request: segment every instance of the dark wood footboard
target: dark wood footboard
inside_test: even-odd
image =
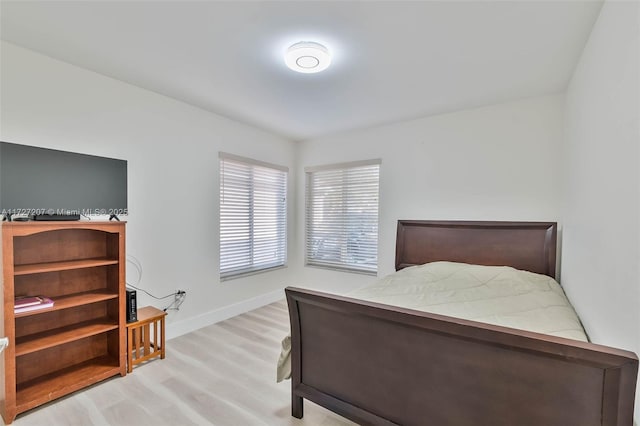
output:
[[[303,397],[361,424],[486,426],[512,425],[551,426],[632,425],[638,360],[634,353],[593,344],[490,325],[295,288],[286,288],[291,323],[292,341],[292,414],[296,417],[303,417]]]

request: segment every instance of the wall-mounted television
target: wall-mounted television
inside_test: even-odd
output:
[[[127,161],[123,160],[69,152],[5,142],[0,142],[0,213],[4,215],[26,216],[75,215],[127,215]]]

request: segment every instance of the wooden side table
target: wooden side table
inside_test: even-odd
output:
[[[161,360],[165,358],[165,320],[166,312],[151,306],[147,306],[139,309],[137,313],[138,320],[127,324],[127,372],[132,373],[133,366],[160,355]],[[153,338],[152,340],[151,328],[153,328]]]

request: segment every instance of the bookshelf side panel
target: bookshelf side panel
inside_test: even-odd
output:
[[[5,423],[11,423],[15,417],[16,413],[16,388],[15,365],[15,325],[13,309],[14,293],[14,280],[13,267],[14,263],[13,250],[14,237],[12,228],[7,226],[3,222],[2,229],[1,262],[2,272],[1,274],[3,290],[0,294],[1,299],[0,306],[2,313],[0,316],[2,336],[8,338],[9,344],[0,357],[0,378],[1,382],[0,391],[0,405],[1,413]]]

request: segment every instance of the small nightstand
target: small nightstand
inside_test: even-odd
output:
[[[150,306],[139,308],[137,314],[138,320],[134,322],[126,324],[127,330],[127,372],[132,373],[133,366],[158,356],[163,360],[165,357],[165,320],[166,312]],[[153,334],[150,332],[153,327]]]

